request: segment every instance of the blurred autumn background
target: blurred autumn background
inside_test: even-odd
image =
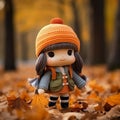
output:
[[[74,120],[78,119],[85,120],[91,119],[90,120],[96,119],[101,120],[116,120],[120,119],[120,63],[120,0],[33,0],[0,0],[0,116],[1,116],[0,120],[17,120],[22,119],[41,120],[64,119]],[[35,53],[35,39],[38,32],[43,26],[48,24],[52,17],[61,17],[64,21],[64,23],[72,27],[80,39],[81,45],[81,49],[80,53],[84,61],[84,65],[83,72],[88,78],[88,82],[86,91],[82,94],[80,90],[75,89],[74,93],[71,97],[70,104],[70,109],[66,112],[60,111],[50,111],[45,109],[44,106],[47,106],[47,100],[46,99],[47,95],[36,96],[31,94],[35,89],[26,84],[27,78],[36,76],[34,65],[36,60]],[[37,103],[41,107],[34,108]],[[60,110],[60,106],[58,106],[58,110]],[[67,112],[71,113],[67,116]],[[26,110],[27,112],[25,116]]]

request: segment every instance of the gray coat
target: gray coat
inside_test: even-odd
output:
[[[30,80],[30,84],[38,89],[44,89],[46,92],[49,88],[49,86],[52,74],[51,71],[47,71],[41,78],[39,82],[38,78],[34,78],[31,82]],[[73,76],[72,74],[73,78],[72,78],[76,86],[80,89],[85,86],[86,82],[84,79],[83,79],[77,74],[73,71]],[[68,67],[65,67],[65,73],[69,74],[68,73]],[[60,70],[56,68],[56,72],[62,72]]]

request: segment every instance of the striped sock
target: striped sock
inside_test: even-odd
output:
[[[54,95],[50,96],[49,102],[48,106],[49,104],[49,107],[51,107],[55,106],[58,99],[58,96],[52,96]]]
[[[61,103],[61,107],[64,108],[68,108],[69,104],[69,95],[64,95],[60,96]]]

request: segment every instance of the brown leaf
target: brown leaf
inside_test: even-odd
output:
[[[93,112],[94,113],[87,113],[79,120],[96,120],[98,114]]]
[[[76,120],[77,119],[75,115],[73,115],[69,117],[68,120]]]
[[[114,107],[109,104],[110,103],[105,103],[104,107],[103,105],[105,111],[108,111],[112,109],[110,108]]]
[[[120,105],[116,105],[118,106],[113,107],[110,111],[103,116],[102,117],[98,117],[98,119],[96,120],[119,120],[120,118]]]
[[[63,120],[81,120],[81,119],[84,115],[85,114],[74,112],[70,112],[63,114]]]
[[[22,91],[21,96],[20,94],[20,98],[26,102],[26,103],[30,103],[32,100],[32,99],[29,94],[25,91]]]
[[[0,111],[2,111],[2,110],[7,108],[8,106],[8,104],[7,99],[5,95],[0,95]]]
[[[63,120],[63,114],[57,109],[52,109],[48,111],[50,115],[49,120]]]
[[[11,109],[22,109],[26,110],[30,109],[29,105],[23,100],[19,97],[16,98],[15,96],[10,96],[12,97],[7,97],[8,103],[8,107]]]

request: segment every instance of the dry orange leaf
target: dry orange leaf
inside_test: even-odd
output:
[[[61,111],[60,100],[56,103],[57,109],[53,110],[46,108],[48,104],[49,95],[45,94],[46,93],[39,95],[34,94],[36,95],[31,94],[35,91],[35,88],[26,83],[28,77],[33,77],[37,74],[34,71],[33,67],[29,66],[29,68],[26,66],[21,66],[21,68],[16,72],[0,72],[1,77],[0,80],[0,118],[5,120],[7,119],[14,120],[18,119],[31,120],[50,120],[54,119],[54,118],[58,120],[65,119],[65,112],[69,112],[73,113],[74,112],[73,116],[67,117],[70,119],[76,119],[75,117],[75,113],[79,115],[82,110],[82,112],[85,117],[81,119],[97,119],[97,117],[104,115],[105,112],[106,114],[117,106],[120,106],[120,92],[119,94],[120,88],[119,80],[120,76],[120,70],[108,73],[109,72],[105,72],[105,66],[101,67],[95,66],[97,67],[85,67],[84,72],[89,78],[93,79],[87,82],[88,88],[84,93],[80,90],[76,88],[70,95],[71,95],[69,102],[69,108],[65,111]],[[116,111],[114,110],[113,112],[108,115],[110,115]],[[79,120],[82,117],[78,117]]]
[[[39,106],[47,106],[48,102],[48,101],[45,95],[43,94],[35,94],[32,99],[31,105],[34,106],[38,105]]]
[[[31,98],[27,92],[25,91],[23,91],[20,96],[20,98],[26,102],[26,103],[30,103],[31,102]]]
[[[120,93],[118,94],[112,95],[105,99],[105,102],[111,105],[112,106],[116,105],[120,105]]]
[[[11,98],[9,99],[14,99],[18,97],[19,96],[17,91],[15,91],[11,90],[13,91],[9,91],[7,95],[8,99]]]
[[[91,93],[87,98],[88,102],[94,102],[92,103],[97,102],[101,102],[101,98],[96,94],[98,93],[92,92]]]
[[[93,81],[89,81],[88,85],[95,91],[99,92],[103,92],[104,90],[103,86],[99,85],[100,84],[95,81],[97,80],[91,80]]]
[[[48,114],[47,110],[44,110],[46,109],[39,107],[41,106],[36,106],[35,108],[30,111],[28,111],[25,115],[25,120],[50,120],[49,117],[49,112]]]

